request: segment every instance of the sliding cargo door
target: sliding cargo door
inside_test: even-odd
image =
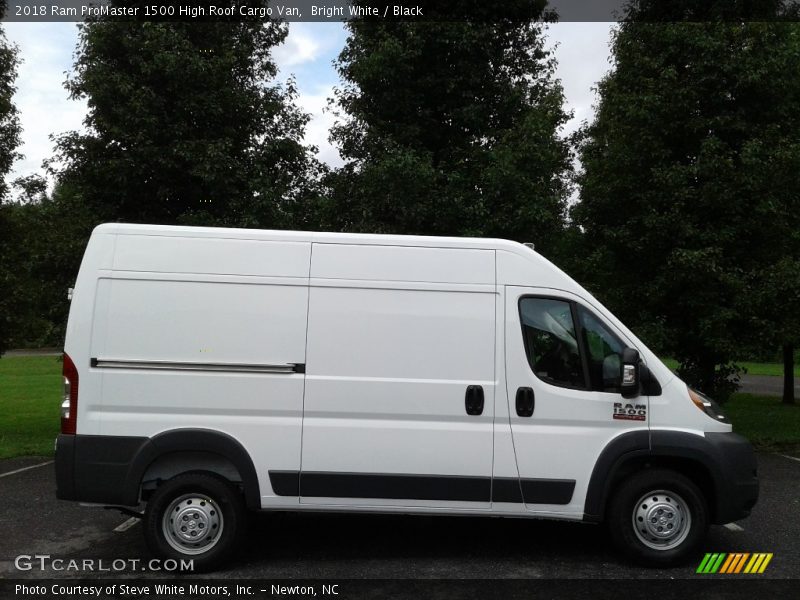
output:
[[[303,504],[488,507],[491,487],[494,402],[495,392],[494,355],[495,326],[494,251],[474,250],[313,244],[301,467],[299,492]]]

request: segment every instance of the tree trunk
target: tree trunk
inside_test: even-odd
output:
[[[782,403],[786,404],[794,404],[795,400],[794,387],[794,347],[790,344],[785,344],[783,347],[783,368],[784,372],[783,393]]]
[[[700,380],[699,390],[714,398],[717,398],[716,379],[716,365],[714,359],[710,357],[703,357],[699,360]]]

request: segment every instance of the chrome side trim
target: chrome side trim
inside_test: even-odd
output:
[[[305,373],[305,365],[301,363],[277,364],[256,364],[222,363],[188,362],[129,360],[119,359],[105,359],[91,358],[91,366],[95,368],[126,369],[186,371],[221,372],[242,372],[284,374]]]

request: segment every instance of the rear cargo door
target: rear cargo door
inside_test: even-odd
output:
[[[263,496],[271,494],[267,469],[299,470],[300,460],[310,242],[159,236],[119,235],[113,273],[99,279],[92,337],[90,373],[102,374],[102,399],[86,397],[86,409],[99,416],[102,434],[151,437],[168,429],[194,428],[224,432],[243,446],[255,463]]]

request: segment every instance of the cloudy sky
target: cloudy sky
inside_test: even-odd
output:
[[[20,150],[24,157],[16,162],[7,179],[12,182],[16,177],[42,172],[41,163],[53,153],[50,135],[81,128],[86,109],[84,101],[71,101],[62,85],[70,68],[77,39],[77,26],[73,23],[5,23],[6,36],[19,46],[22,63],[20,67],[15,98],[23,128],[23,144]],[[313,117],[306,130],[306,141],[318,147],[320,158],[331,165],[342,164],[336,149],[326,140],[333,117],[323,110],[339,79],[331,64],[343,46],[347,36],[341,24],[335,23],[292,23],[287,41],[274,52],[283,79],[292,75],[296,78],[300,94],[299,103]],[[613,25],[609,23],[573,23],[552,24],[548,32],[549,44],[557,45],[558,77],[562,80],[569,108],[575,114],[564,133],[569,133],[583,121],[591,118],[595,99],[592,88],[609,68],[609,35]]]

